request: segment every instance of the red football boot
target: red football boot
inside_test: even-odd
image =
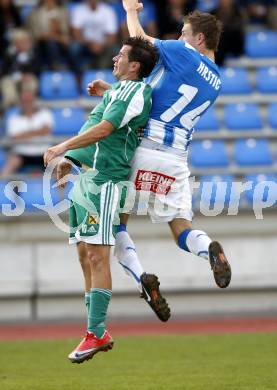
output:
[[[92,333],[87,332],[86,335],[80,343],[75,349],[75,350],[70,353],[68,357],[72,363],[82,363],[83,361],[91,359],[97,352],[103,351],[107,351],[113,348],[114,341],[106,329],[104,333],[101,338],[98,338]]]

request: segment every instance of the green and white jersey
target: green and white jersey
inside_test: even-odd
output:
[[[99,172],[93,181],[106,182],[109,180],[115,182],[127,180],[130,172],[130,163],[132,159],[139,142],[136,130],[146,125],[149,115],[151,107],[151,96],[152,88],[141,81],[131,81],[125,80],[114,84],[105,92],[102,101],[92,110],[87,121],[80,130],[79,134],[84,132],[88,129],[104,120],[108,121],[114,126],[114,131],[106,138],[93,145],[67,152],[65,156],[82,164],[84,164]]]

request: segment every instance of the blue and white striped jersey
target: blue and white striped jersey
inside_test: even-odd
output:
[[[190,45],[180,40],[168,40],[164,41],[156,39],[155,44],[159,51],[160,58],[158,63],[151,74],[145,81],[153,87],[153,92],[152,96],[153,102],[149,120],[144,132],[144,137],[165,145],[173,147],[178,149],[187,150],[189,144],[196,124],[200,117],[215,100],[219,93],[221,86],[219,71],[217,65],[207,57],[201,54]]]

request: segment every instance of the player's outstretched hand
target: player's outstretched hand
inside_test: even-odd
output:
[[[102,97],[105,91],[110,88],[110,84],[100,79],[98,79],[91,82],[87,85],[87,91],[90,96],[97,96]]]
[[[56,157],[60,155],[66,151],[66,150],[63,144],[62,143],[55,146],[49,148],[44,154],[44,166],[47,167],[47,166],[51,161],[52,160]]]
[[[127,12],[131,10],[136,10],[134,11],[140,12],[143,8],[143,4],[137,0],[122,0],[122,3],[125,10]]]
[[[66,188],[65,187],[67,183],[67,179],[66,176],[71,172],[72,164],[70,161],[65,158],[62,158],[60,162],[58,163],[56,173],[57,177],[57,181],[58,187],[62,188]]]

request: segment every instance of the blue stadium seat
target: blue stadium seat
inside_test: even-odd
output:
[[[222,85],[221,94],[249,94],[252,90],[251,84],[250,84],[247,71],[246,69],[238,68],[221,68],[220,70]]]
[[[3,168],[4,164],[5,165],[7,157],[6,154],[6,153],[0,146],[0,168]]]
[[[40,77],[40,94],[42,98],[50,100],[53,99],[68,99],[77,98],[79,95],[76,78],[72,72],[68,71],[61,71],[57,72],[51,71],[43,71]]]
[[[229,163],[227,154],[226,147],[223,141],[219,140],[212,141],[208,140],[202,141],[193,141],[191,147],[190,161],[193,166],[198,168],[203,167],[227,167]]]
[[[26,209],[28,211],[32,211],[39,212],[40,210],[33,205],[36,204],[43,205],[48,204],[47,197],[44,201],[43,185],[43,181],[42,176],[38,178],[31,178],[24,180],[27,185],[27,192],[22,192],[19,187],[19,196],[24,200]],[[46,190],[47,195],[54,205],[59,201],[59,194],[58,189],[52,187],[53,184],[51,184],[50,196]]]
[[[20,108],[17,106],[13,107],[11,107],[6,110],[3,116],[3,121],[4,133],[6,130],[7,122],[11,116],[12,117],[14,115],[19,113],[20,112]]]
[[[67,9],[71,19],[72,17],[72,13],[74,12],[75,8],[79,6],[79,4],[74,2],[66,2],[65,6]]]
[[[85,118],[85,110],[79,107],[73,108],[68,107],[66,108],[57,108],[53,109],[54,121],[55,123],[53,131],[53,135],[68,135],[77,134],[84,122]]]
[[[8,183],[8,181],[6,180],[0,180],[0,212],[2,211],[1,208],[2,205],[6,204],[10,205],[15,204],[8,198],[12,198],[11,197],[7,197],[4,192],[5,190],[5,188]]]
[[[246,55],[252,58],[260,58],[277,57],[277,32],[269,31],[250,31],[252,32],[247,32],[246,36],[245,47],[245,51]]]
[[[203,206],[203,202],[206,208],[213,208],[215,205],[215,203],[223,205],[226,207],[229,205],[230,200],[230,196],[232,185],[234,178],[232,175],[206,175],[201,177],[200,182],[200,200]]]
[[[26,22],[29,15],[34,8],[36,6],[33,4],[22,4],[20,8],[20,14],[21,18],[25,25],[25,21]]]
[[[215,131],[219,130],[219,123],[214,106],[211,106],[204,114],[200,119],[195,126],[195,129],[198,131],[207,131],[207,130],[211,131]]]
[[[245,180],[253,183],[251,190],[246,191],[245,195],[247,202],[252,205],[254,201],[262,200],[264,202],[272,202],[276,207],[277,203],[277,175],[269,173],[265,173],[261,174],[253,174],[245,176]],[[268,182],[263,185],[262,184],[257,187],[257,183]]]
[[[267,67],[265,68],[261,68],[257,70],[256,75],[256,82],[258,91],[262,93],[277,93],[277,67]]]
[[[236,140],[234,144],[234,159],[236,163],[240,166],[249,166],[266,165],[264,166],[272,165],[273,161],[269,146],[268,140],[264,139],[255,139],[249,138],[251,139],[246,139]]]
[[[259,107],[255,104],[247,103],[249,104],[242,103],[237,104],[229,104],[224,107],[224,114],[225,124],[228,129],[233,130],[258,130],[262,129],[262,121],[259,110]]]
[[[87,96],[87,85],[92,81],[97,79],[101,79],[111,84],[117,81],[113,75],[112,70],[108,69],[105,70],[91,70],[84,72],[81,85],[82,93]]]
[[[273,103],[268,106],[268,121],[270,126],[275,130],[277,130],[277,103]]]

